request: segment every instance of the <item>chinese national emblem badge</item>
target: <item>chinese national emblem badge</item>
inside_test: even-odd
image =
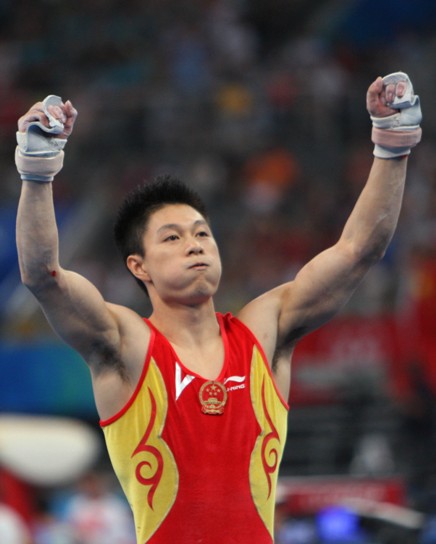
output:
[[[227,399],[227,391],[225,386],[221,383],[217,381],[212,380],[204,383],[199,390],[199,398],[202,408],[203,413],[211,415],[219,415],[223,414]]]

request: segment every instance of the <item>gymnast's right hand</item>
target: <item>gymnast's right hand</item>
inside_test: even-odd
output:
[[[77,111],[70,101],[63,102],[60,97],[51,94],[43,100],[33,105],[26,114],[21,117],[18,122],[17,143],[15,158],[16,165],[22,180],[46,183],[53,181],[54,177],[63,167],[64,150],[68,137],[72,132],[77,115]]]

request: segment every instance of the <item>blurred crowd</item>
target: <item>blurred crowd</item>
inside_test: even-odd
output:
[[[117,205],[128,188],[162,173],[173,173],[197,188],[207,201],[224,262],[224,277],[219,302],[224,310],[237,310],[247,299],[291,277],[313,255],[335,241],[369,171],[372,158],[369,121],[365,106],[366,88],[377,75],[400,69],[409,72],[424,103],[424,142],[413,154],[401,225],[388,257],[369,277],[350,310],[375,312],[398,303],[406,291],[413,259],[432,252],[434,233],[435,163],[432,145],[436,124],[436,112],[430,94],[436,75],[431,62],[436,42],[425,25],[436,9],[424,0],[414,4],[415,26],[389,16],[383,34],[350,33],[355,23],[350,5],[354,3],[357,17],[364,2],[351,2],[347,9],[333,1],[263,3],[237,0],[182,1],[92,0],[70,3],[53,0],[2,0],[0,10],[0,98],[2,202],[15,205],[18,190],[17,177],[12,160],[16,120],[34,102],[51,93],[70,99],[80,112],[77,127],[67,147],[66,164],[55,185],[58,205],[77,205],[80,228],[62,244],[66,256],[74,255],[74,266],[92,278],[108,299],[138,306],[138,290],[123,269],[112,242],[111,229]],[[396,4],[396,16],[406,10],[407,2]]]
[[[88,471],[74,484],[58,486],[49,490],[34,489],[30,510],[25,513],[3,503],[0,496],[0,541],[4,544],[135,544],[136,540],[132,515],[129,507],[112,473],[101,469],[96,470],[92,469]],[[0,474],[0,485],[2,479]]]
[[[411,340],[422,339],[430,351],[435,347],[436,319],[433,315],[436,301],[436,109],[432,91],[436,86],[436,38],[432,32],[436,18],[434,1],[304,0],[266,2],[262,0],[129,0],[0,0],[0,122],[1,214],[14,213],[20,186],[13,162],[17,119],[35,102],[52,93],[71,100],[80,113],[75,131],[67,145],[65,165],[53,186],[60,214],[66,213],[61,225],[63,263],[90,278],[109,301],[125,304],[147,314],[147,300],[142,300],[135,282],[128,276],[112,242],[112,224],[117,206],[128,189],[159,174],[172,173],[196,188],[207,202],[224,263],[224,275],[216,309],[236,312],[244,302],[277,284],[292,278],[303,263],[336,240],[368,174],[372,160],[369,118],[364,104],[367,87],[377,76],[399,70],[408,72],[423,103],[423,142],[412,152],[404,205],[397,233],[384,260],[372,270],[344,312],[369,316],[387,312],[398,314]],[[11,263],[17,257],[0,255],[0,265],[9,266],[16,278],[0,311],[0,328],[7,337],[27,338],[49,333],[43,315],[29,311],[30,299],[19,295],[18,277]],[[412,440],[419,436],[420,402],[428,398],[418,393],[418,402],[408,413]],[[0,230],[3,248],[14,242],[12,233]],[[429,391],[429,405],[434,406],[434,391]],[[53,542],[40,537],[41,544]]]

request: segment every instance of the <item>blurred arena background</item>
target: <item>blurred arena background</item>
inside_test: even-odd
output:
[[[82,360],[53,335],[31,295],[19,284],[14,229],[19,183],[13,160],[17,119],[36,101],[54,93],[72,101],[79,111],[76,129],[66,148],[66,163],[55,184],[63,264],[89,277],[109,301],[126,304],[147,315],[148,307],[134,281],[127,274],[112,242],[112,220],[121,196],[140,181],[170,171],[194,186],[207,201],[225,266],[218,311],[237,311],[245,301],[289,278],[312,256],[335,241],[367,176],[372,159],[369,119],[365,107],[365,91],[375,77],[399,70],[409,73],[424,108],[423,141],[411,155],[406,195],[399,227],[386,257],[371,272],[340,317],[299,344],[295,357],[288,436],[277,508],[277,544],[436,544],[436,104],[436,2],[432,0],[53,0],[0,0],[0,328],[0,536],[3,517],[20,515],[28,535],[1,540],[1,544],[133,544],[130,519],[104,453],[87,370]]]

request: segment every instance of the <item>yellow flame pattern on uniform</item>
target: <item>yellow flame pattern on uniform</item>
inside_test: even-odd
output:
[[[249,475],[252,496],[259,514],[272,538],[274,534],[274,520],[275,500],[278,472],[286,440],[288,411],[280,398],[267,368],[258,349],[254,347],[251,368],[251,397],[256,417],[261,429],[251,456]]]
[[[166,388],[161,374],[154,360],[151,359],[142,387],[127,412],[110,424],[103,428],[113,466],[134,514],[138,542],[146,542],[157,530],[170,510],[176,498],[178,486],[178,472],[175,460],[168,446],[161,436],[165,423],[168,407]],[[137,478],[131,478],[132,472]]]

